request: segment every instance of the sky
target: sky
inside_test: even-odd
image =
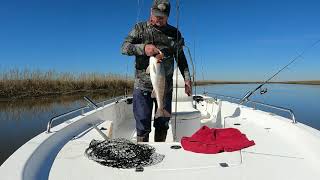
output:
[[[187,46],[191,48],[196,67],[197,79],[248,81],[265,80],[288,63],[301,52],[307,49],[306,53],[296,62],[274,79],[277,80],[320,80],[320,43],[314,47],[310,48],[313,43],[320,39],[320,1],[316,0],[180,0],[179,29],[184,37]],[[21,69],[54,70],[60,72],[69,72],[73,73],[90,72],[122,74],[123,75],[127,73],[132,76],[134,72],[134,57],[121,55],[120,49],[124,39],[137,21],[146,21],[149,17],[152,0],[93,0],[89,1],[79,0],[0,0],[0,71],[6,71],[10,69]],[[168,23],[177,27],[176,8],[176,0],[171,2],[171,12]]]

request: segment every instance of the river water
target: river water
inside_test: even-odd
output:
[[[293,110],[297,121],[303,123],[312,127],[316,129],[320,130],[320,104],[319,106],[320,98],[320,85],[305,85],[283,84],[268,84],[263,87],[266,87],[268,91],[265,94],[261,95],[259,89],[250,99],[252,100],[287,108]],[[258,84],[230,84],[228,85],[212,85],[200,87],[196,90],[200,93],[204,91],[213,93],[226,95],[240,98],[244,96],[247,92],[256,88]],[[288,118],[291,118],[290,114],[282,111],[262,107],[258,107],[258,109],[275,113]]]
[[[0,102],[0,165],[16,150],[25,143],[32,138],[46,130],[47,124],[50,119],[56,116],[64,113],[87,105],[83,98],[79,96],[74,96],[72,97],[65,97],[41,99],[31,99],[14,101],[6,102]],[[96,103],[111,97],[100,95],[90,96]],[[74,116],[74,115],[70,115],[60,119],[54,122],[53,125],[54,126]],[[81,113],[75,114],[75,115],[79,115]]]
[[[82,100],[82,97],[62,97],[60,98],[54,98],[31,100],[0,102],[0,165],[17,149],[33,137],[46,130],[47,123],[52,117],[82,106],[86,105],[85,101]],[[293,110],[298,121],[320,130],[320,107],[319,103],[320,99],[320,85],[298,85],[276,84],[266,84],[268,91],[266,94],[262,95],[258,92],[251,98],[254,100],[274,105],[285,107]],[[229,85],[214,85],[202,86],[197,88],[197,93],[202,93],[203,91],[237,97],[241,97],[248,91],[253,89],[258,85],[254,84],[231,84]],[[290,117],[287,113],[270,109],[266,109],[262,107],[257,107],[283,116]],[[103,96],[93,96],[92,99],[97,102],[107,99],[109,97]],[[55,125],[64,121],[71,117],[66,117],[55,123]]]

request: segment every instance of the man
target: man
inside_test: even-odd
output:
[[[183,51],[184,42],[179,31],[177,39],[177,29],[167,23],[168,18],[170,11],[170,4],[168,0],[154,0],[151,10],[151,16],[149,21],[136,24],[125,40],[122,46],[122,54],[136,57],[135,62],[135,79],[133,95],[133,110],[136,123],[137,137],[137,141],[148,142],[149,140],[149,134],[151,131],[151,120],[154,98],[151,97],[151,93],[153,89],[150,77],[146,70],[149,65],[149,60],[150,56],[155,56],[160,59],[160,63],[165,67],[166,77],[166,92],[164,105],[164,109],[171,113],[172,108],[171,107],[172,100],[173,82],[172,78],[174,69],[174,58],[178,62],[178,66],[185,80],[185,91],[188,96],[190,96],[192,92],[189,69],[186,58]],[[166,138],[170,117],[160,117],[154,120],[155,134],[154,142],[164,142]],[[177,58],[177,50],[178,52],[178,61]]]

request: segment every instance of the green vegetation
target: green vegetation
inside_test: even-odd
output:
[[[0,73],[0,99],[16,99],[28,97],[42,97],[58,95],[84,95],[89,93],[92,94],[94,93],[105,94],[112,96],[124,94],[125,90],[131,91],[133,86],[133,81],[131,77],[127,79],[123,76],[112,74],[90,73],[73,74],[71,73],[60,73],[53,71],[49,71],[45,72],[38,70],[33,71],[27,70],[20,70],[16,69]]]

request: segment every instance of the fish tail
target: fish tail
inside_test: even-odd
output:
[[[155,118],[164,117],[171,117],[171,115],[168,111],[164,109],[160,109],[158,108],[155,115]]]

